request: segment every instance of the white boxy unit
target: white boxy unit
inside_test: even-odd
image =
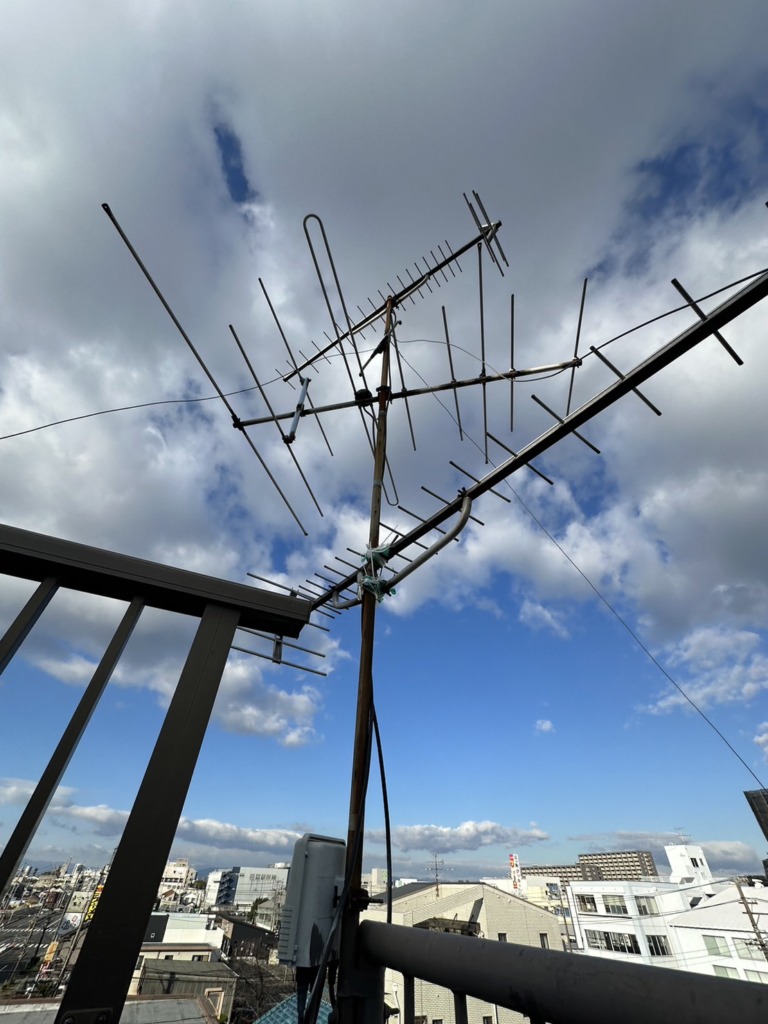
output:
[[[343,884],[345,864],[345,843],[340,839],[306,834],[296,842],[288,878],[278,943],[278,957],[281,964],[299,968],[318,967],[329,932]]]

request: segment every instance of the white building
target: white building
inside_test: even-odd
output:
[[[185,888],[191,885],[197,878],[197,872],[189,864],[188,860],[181,858],[167,863],[164,869],[161,881],[161,887],[166,888]]]
[[[209,875],[206,893],[206,901],[209,887],[212,895],[214,884],[212,878],[218,873],[219,877],[215,897],[208,905],[231,909],[237,911],[249,912],[256,901],[270,900],[280,904],[284,895],[289,868],[284,864],[277,864],[267,867],[235,867]]]
[[[551,912],[538,908],[519,897],[505,893],[491,885],[480,883],[414,883],[393,889],[392,923],[559,950],[562,946],[558,919]],[[415,1014],[429,1023],[453,1024],[455,1017],[453,996],[451,991],[421,980],[415,980]],[[516,1012],[469,998],[467,1004],[468,1024],[521,1024],[528,1019]],[[387,970],[385,974],[385,1003],[403,1015],[403,978],[396,972]],[[363,918],[385,921],[386,906],[373,904],[364,913]]]
[[[224,869],[217,869],[208,874],[206,884],[204,899],[204,908],[210,908],[216,906],[218,897],[221,880],[224,873]]]
[[[572,882],[567,888],[578,952],[613,959],[768,983],[768,963],[736,885],[713,879],[701,847],[682,844],[665,848],[672,870],[670,882]],[[749,906],[757,923],[762,913],[768,917],[768,892],[761,886],[747,886],[743,897],[752,901]]]

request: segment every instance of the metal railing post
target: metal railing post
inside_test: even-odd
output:
[[[118,1024],[139,952],[211,713],[240,614],[238,609],[209,604],[205,609],[117,851],[56,1018],[56,1024]]]
[[[59,584],[57,579],[51,576],[44,579],[34,592],[0,641],[0,675],[3,672],[39,618],[58,589]]]
[[[77,706],[55,750],[0,857],[0,897],[12,880],[62,777],[142,611],[144,605],[142,599],[136,598],[131,602]]]
[[[454,991],[453,993],[455,1024],[468,1024],[467,1003],[466,995],[462,993]]]
[[[413,976],[405,975],[403,977],[404,984],[403,1005],[403,1024],[415,1024],[415,981]]]

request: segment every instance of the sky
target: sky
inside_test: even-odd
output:
[[[242,419],[270,414],[227,327],[233,324],[275,412],[292,412],[298,397],[263,284],[296,359],[315,353],[333,331],[303,229],[305,215],[321,217],[348,308],[368,310],[423,258],[470,241],[477,232],[462,195],[478,190],[510,261],[503,277],[483,260],[483,328],[487,371],[510,369],[510,295],[514,295],[515,368],[561,363],[573,358],[583,281],[588,280],[571,409],[615,379],[588,349],[683,305],[672,277],[710,309],[733,291],[704,297],[768,266],[767,6],[759,0],[544,4],[533,0],[392,2],[387,8],[336,0],[321,5],[158,0],[109,6],[6,3],[0,53],[0,519],[9,524],[257,586],[249,572],[291,588],[366,546],[373,463],[359,414],[348,409],[301,421],[293,450],[322,516],[273,423],[249,433],[290,504],[290,513],[102,210],[107,202],[221,387]],[[661,418],[631,394],[581,430],[601,454],[568,437],[536,464],[552,483],[524,469],[477,502],[462,534],[379,605],[373,670],[392,818],[395,874],[414,877],[501,875],[512,851],[527,865],[572,862],[580,851],[651,848],[664,868],[663,846],[683,835],[702,845],[718,872],[757,871],[768,850],[741,792],[768,778],[768,550],[764,542],[768,363],[763,302],[723,332],[745,362],[742,368],[711,338],[643,387]],[[302,832],[346,836],[359,645],[359,609],[305,628],[295,670],[233,650],[172,850],[202,870],[287,861]],[[190,619],[149,610],[143,615],[28,853],[33,864],[105,863],[116,847],[194,631]],[[123,610],[118,603],[60,592],[0,681],[0,843],[9,835]],[[385,524],[404,531],[486,472],[480,391],[461,391],[462,441],[450,392],[410,400],[415,450],[402,402],[391,405]],[[457,379],[482,372],[478,259],[472,251],[445,281],[398,309],[397,346],[406,386],[449,381],[443,306]],[[513,385],[488,384],[487,430],[516,451],[553,423],[531,394],[564,415],[572,376],[566,371]],[[624,373],[697,319],[683,309],[611,343],[605,354]],[[335,352],[312,365],[310,395],[316,405],[348,401],[356,384]],[[364,866],[384,864],[382,799],[372,770]],[[33,584],[2,577],[0,626],[12,621]],[[332,282],[318,221],[307,223],[325,280]],[[367,359],[382,335],[365,332],[359,351]],[[488,459],[499,464],[506,452],[489,440]],[[378,381],[379,356],[372,357],[367,386]]]

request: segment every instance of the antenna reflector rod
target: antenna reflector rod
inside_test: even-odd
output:
[[[449,464],[458,471],[463,474],[476,483],[480,483],[480,480],[451,460],[449,460]],[[512,500],[491,487],[488,491],[507,503],[511,503]]]
[[[534,394],[532,393],[531,398],[560,423],[562,424],[566,421],[556,413]],[[601,454],[600,450],[576,430],[574,428],[571,432],[588,447],[597,454]]]
[[[625,379],[624,375],[594,346],[590,346],[590,350],[621,380]],[[636,387],[631,390],[658,416],[662,415],[661,411],[646,397]]]
[[[671,283],[697,314],[701,320],[706,320],[707,316],[696,302],[678,280],[673,278]],[[741,358],[723,337],[719,331],[715,330],[713,335],[725,349],[738,365],[743,365],[743,361]]]
[[[491,440],[502,448],[515,458],[517,457],[518,453],[492,434],[490,432],[488,436]],[[554,485],[554,481],[549,478],[535,467],[530,462],[526,464],[528,469],[529,469],[546,482],[551,485]]]

